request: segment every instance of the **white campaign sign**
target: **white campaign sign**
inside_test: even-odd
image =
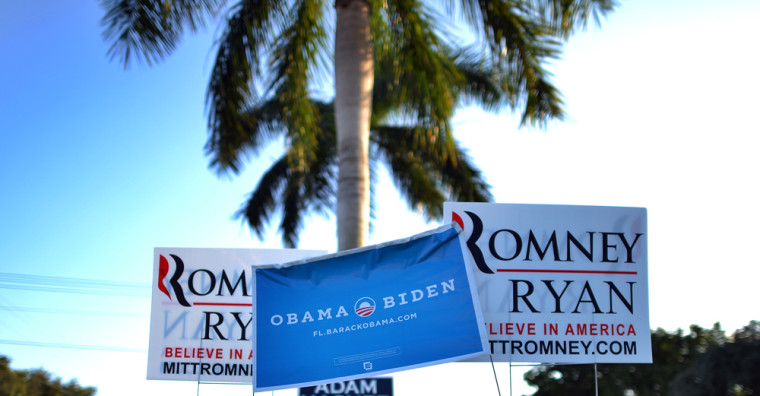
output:
[[[252,383],[252,271],[252,267],[277,264],[323,255],[326,251],[285,249],[214,249],[192,248],[154,248],[154,277],[152,290],[150,339],[147,379]]]
[[[445,221],[455,221],[463,227],[467,250],[465,257],[471,260],[490,345],[491,357],[496,361],[565,363],[652,363],[648,300],[647,217],[645,208],[479,203],[450,203],[444,203]],[[477,361],[488,361],[487,355]]]

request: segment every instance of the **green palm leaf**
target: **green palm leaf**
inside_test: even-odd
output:
[[[336,138],[370,136],[369,173],[373,179],[380,161],[386,163],[399,190],[413,208],[419,209],[429,220],[440,217],[444,200],[488,201],[492,199],[484,176],[454,138],[451,121],[458,106],[474,103],[491,112],[517,111],[523,125],[543,125],[551,119],[563,119],[562,98],[544,65],[559,56],[562,41],[615,8],[614,0],[461,0],[457,1],[385,0],[240,0],[229,5],[223,0],[101,0],[104,10],[104,37],[112,44],[107,54],[127,65],[136,60],[153,64],[172,54],[186,32],[194,32],[219,17],[222,28],[216,44],[216,55],[206,94],[209,136],[205,148],[212,167],[219,172],[240,172],[247,158],[273,139],[280,138],[286,143],[284,153],[265,173],[237,214],[261,237],[276,211],[282,211],[279,227],[285,246],[296,246],[306,213],[336,210],[339,168],[344,166],[337,158],[354,158],[342,155]],[[344,99],[357,93],[336,90],[336,101],[317,100],[311,90],[327,79],[331,63],[356,59],[362,52],[374,66],[349,77],[359,80],[371,75],[371,111],[369,121],[347,124],[343,104],[355,105]],[[353,53],[334,55],[331,39],[344,40],[367,29],[371,32],[371,42],[351,43]],[[472,44],[460,44],[455,17],[460,17],[476,38]],[[368,125],[370,130],[345,131],[347,125]],[[365,21],[365,25],[349,24],[341,17]],[[358,107],[353,114],[370,114]],[[343,125],[340,135],[336,125]]]
[[[135,55],[139,60],[151,64],[161,60],[172,53],[180,42],[185,30],[195,31],[205,26],[207,20],[215,17],[225,4],[226,0],[101,0],[101,5],[106,11],[102,24],[105,26],[104,37],[107,41],[114,41],[107,54],[112,58],[118,57],[126,67]]]

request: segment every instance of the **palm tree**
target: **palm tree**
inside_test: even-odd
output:
[[[339,250],[362,246],[366,241],[369,225],[371,172],[378,161],[389,163],[394,181],[410,203],[430,218],[440,217],[443,200],[490,201],[489,186],[454,139],[450,122],[458,105],[472,101],[491,111],[510,109],[522,112],[522,124],[540,124],[563,117],[560,96],[543,64],[558,55],[561,41],[593,18],[597,19],[613,9],[613,0],[567,0],[441,1],[442,7],[434,8],[428,0],[240,0],[229,6],[225,0],[102,0],[105,10],[105,37],[114,43],[108,52],[126,65],[135,57],[151,65],[174,51],[185,32],[198,30],[215,17],[224,23],[207,92],[209,138],[205,147],[217,171],[238,173],[245,158],[274,138],[284,137],[286,152],[266,173],[239,212],[260,236],[275,209],[282,207],[281,229],[285,246],[295,246],[305,212],[331,210],[336,196]],[[311,94],[315,85],[328,79],[329,59],[334,59],[335,100],[321,100]],[[446,27],[458,15],[476,37],[474,44],[462,45]]]

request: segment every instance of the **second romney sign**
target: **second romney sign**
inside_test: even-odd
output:
[[[474,270],[476,285],[483,311],[491,356],[496,361],[574,363],[648,363],[652,362],[648,303],[647,217],[645,208],[467,203],[445,203],[444,208],[445,219],[457,222],[464,230],[466,254]]]

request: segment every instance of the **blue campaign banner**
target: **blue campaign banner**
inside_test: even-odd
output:
[[[255,268],[253,305],[254,329],[254,392],[307,386],[353,379],[479,356],[487,351],[487,339],[482,324],[482,314],[474,286],[471,267],[465,263],[459,225],[452,224],[401,240],[296,262],[273,268]]]

